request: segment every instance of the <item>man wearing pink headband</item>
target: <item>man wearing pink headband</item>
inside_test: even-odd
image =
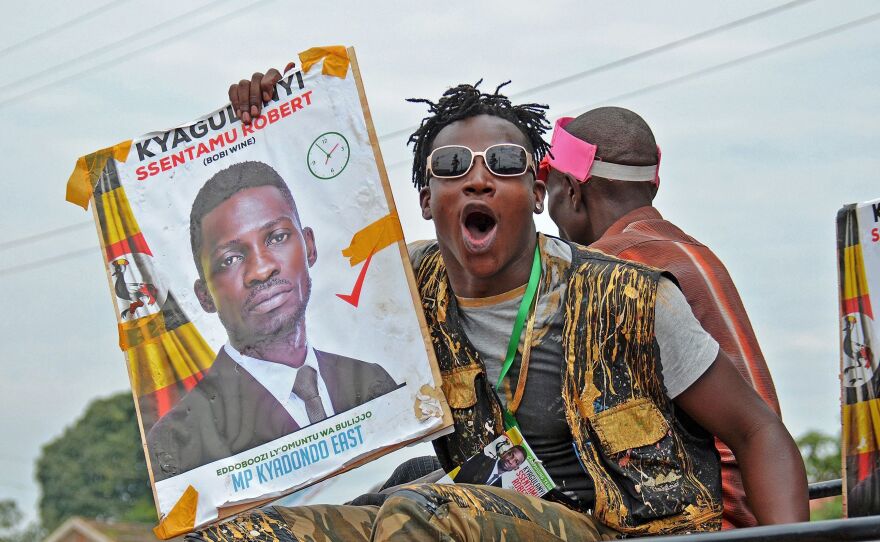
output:
[[[745,379],[778,415],[780,410],[772,379],[737,290],[725,267],[710,249],[669,222],[651,204],[659,186],[660,150],[647,123],[631,110],[604,106],[576,117],[559,119],[553,132],[551,152],[542,162],[539,176],[547,181],[549,211],[563,238],[584,244],[614,256],[643,263],[673,274],[700,324],[714,337]],[[723,528],[755,526],[757,522],[747,502],[737,461],[727,446],[716,438],[716,446],[722,458]]]

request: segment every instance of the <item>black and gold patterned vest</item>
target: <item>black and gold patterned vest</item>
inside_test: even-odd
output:
[[[566,408],[566,416],[579,457],[594,482],[596,498],[593,515],[608,526],[630,535],[661,534],[720,529],[721,512],[720,463],[711,438],[674,406],[665,393],[654,331],[654,306],[660,271],[641,265],[627,262],[572,244],[572,263],[565,278],[567,286],[563,343],[562,394]],[[433,442],[441,464],[448,470],[480,451],[503,430],[501,408],[479,355],[463,331],[455,298],[448,285],[445,267],[436,244],[427,249],[416,270],[423,307],[443,379],[442,387],[454,417],[455,432]]]

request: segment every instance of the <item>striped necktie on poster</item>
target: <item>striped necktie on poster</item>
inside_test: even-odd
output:
[[[293,388],[293,392],[303,400],[310,423],[315,423],[324,420],[327,416],[323,406],[318,392],[317,381],[317,372],[313,367],[307,366],[303,366],[298,371]]]

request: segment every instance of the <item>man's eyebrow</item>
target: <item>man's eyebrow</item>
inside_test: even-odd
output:
[[[275,227],[280,223],[286,220],[293,222],[293,220],[289,217],[283,215],[265,223],[257,228],[257,230],[262,231],[269,230]],[[216,256],[218,252],[221,252],[241,244],[241,239],[236,238],[216,246],[212,252]]]
[[[286,219],[292,222],[290,218],[282,215],[262,225],[259,229],[262,230],[272,229],[273,228]]]
[[[213,255],[217,255],[225,250],[233,248],[237,245],[242,244],[240,240],[236,238],[215,247],[212,252]]]

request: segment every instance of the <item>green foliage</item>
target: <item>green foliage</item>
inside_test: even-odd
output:
[[[95,400],[87,408],[85,414],[59,437],[45,445],[37,462],[37,478],[43,491],[38,505],[43,528],[51,531],[67,518],[74,515],[102,519],[150,523],[157,521],[132,396],[125,392],[104,399]]]
[[[825,434],[818,431],[809,431],[796,440],[804,461],[809,483],[838,479],[841,478],[841,445],[839,437]],[[810,521],[816,521],[842,518],[842,498],[839,496],[811,504]]]
[[[0,503],[0,532],[5,532],[18,526],[22,518],[22,515],[15,502],[11,500],[2,500]]]
[[[841,446],[839,437],[825,434],[818,431],[810,431],[799,437],[796,441],[804,460],[809,483],[838,479],[841,478]]]
[[[43,535],[42,530],[34,523],[24,527],[20,526],[23,516],[15,501],[11,500],[0,500],[0,542],[32,542],[41,539]]]
[[[810,515],[810,521],[818,521],[836,519],[840,519],[843,517],[842,504],[842,496],[836,496],[816,507],[811,506]]]

